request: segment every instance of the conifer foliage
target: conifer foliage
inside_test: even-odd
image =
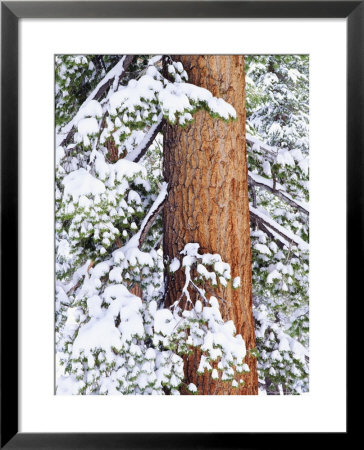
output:
[[[220,308],[224,300],[213,292],[230,284],[238,290],[241,282],[220,255],[200,252],[199,242],[187,243],[178,258],[166,262],[161,249],[162,235],[161,211],[168,195],[168,186],[162,176],[162,157],[163,127],[165,123],[183,127],[192,122],[197,111],[204,110],[215,120],[231,121],[237,116],[234,107],[205,89],[189,83],[185,67],[170,56],[130,55],[58,55],[55,61],[56,83],[55,109],[56,137],[56,306],[55,310],[57,394],[91,394],[95,395],[199,393],[195,385],[184,379],[184,356],[198,350],[201,356],[197,373],[203,373],[237,387],[244,382],[244,375],[250,370],[245,360],[247,350],[241,335],[236,333],[234,322],[222,320]],[[308,391],[308,59],[304,56],[250,56],[246,58],[247,126],[252,251],[253,255],[253,296],[256,327],[258,366],[261,392],[295,394]],[[169,308],[164,305],[165,272],[173,273],[181,268],[185,271],[185,283],[182,294]],[[190,291],[198,292],[199,300],[191,302]]]
[[[308,130],[308,99],[309,95],[308,56],[290,55],[246,56],[247,73],[246,77],[247,95],[247,131],[250,196],[251,231],[253,258],[253,298],[258,354],[258,371],[260,375],[260,389],[269,394],[299,394],[308,391],[308,325],[309,321],[308,290],[309,261],[308,256],[309,218],[308,153],[309,149]]]

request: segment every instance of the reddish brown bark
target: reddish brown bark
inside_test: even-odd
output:
[[[179,254],[187,242],[195,242],[200,244],[200,252],[219,253],[225,262],[230,263],[232,275],[241,277],[242,287],[236,291],[229,287],[216,293],[226,299],[226,305],[221,307],[223,319],[233,319],[238,333],[242,334],[248,350],[255,348],[254,322],[252,313],[251,256],[248,193],[248,175],[246,157],[245,128],[245,89],[244,60],[243,56],[213,56],[196,55],[178,57],[188,72],[190,82],[210,90],[214,96],[221,97],[233,105],[237,113],[237,120],[226,123],[221,120],[211,118],[204,110],[196,114],[194,123],[185,128],[167,125],[164,134],[164,176],[169,185],[169,195],[164,208],[164,254],[171,259]],[[201,376],[196,375],[200,355],[197,352],[185,360],[185,374],[187,383],[195,383],[200,394],[241,394],[246,395],[257,394],[258,387],[256,365],[256,360],[248,353],[245,361],[252,370],[243,376],[246,385],[235,389],[225,382],[215,382],[207,372]],[[184,272],[180,270],[172,275],[167,275],[166,306],[170,305],[180,296],[184,282]],[[191,291],[191,298],[196,298],[196,292]]]

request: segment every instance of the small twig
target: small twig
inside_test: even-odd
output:
[[[204,301],[206,305],[207,303],[207,306],[209,302],[208,301],[206,297],[200,288],[191,280],[190,281],[190,282],[192,286],[199,294]]]

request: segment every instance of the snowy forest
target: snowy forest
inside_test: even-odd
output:
[[[55,287],[55,391],[57,395],[297,395],[309,392],[309,56],[303,55],[56,55],[55,60]]]

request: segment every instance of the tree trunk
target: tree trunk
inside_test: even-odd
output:
[[[219,253],[224,261],[230,264],[233,277],[240,276],[242,287],[234,291],[231,287],[218,290],[216,294],[225,298],[226,304],[221,306],[223,320],[233,319],[238,333],[243,336],[248,351],[256,347],[252,309],[252,294],[250,234],[248,192],[248,174],[246,156],[245,127],[245,89],[244,60],[243,56],[215,56],[195,55],[179,57],[188,74],[190,82],[210,90],[214,96],[220,97],[233,105],[237,113],[237,120],[226,123],[218,119],[212,119],[204,110],[195,114],[195,122],[185,128],[166,125],[164,136],[164,176],[169,185],[169,194],[163,211],[164,229],[163,247],[165,256],[170,259],[179,256],[186,243],[193,242],[200,243],[200,253]],[[213,380],[208,372],[200,376],[196,375],[200,356],[197,352],[185,360],[185,375],[187,384],[195,383],[200,394],[228,394],[249,395],[258,393],[256,361],[248,352],[245,360],[251,371],[243,376],[245,384],[238,388],[232,388],[229,383]],[[180,296],[184,282],[184,272],[179,270],[171,275],[166,274],[166,306],[170,305]],[[197,294],[191,291],[191,298]]]

